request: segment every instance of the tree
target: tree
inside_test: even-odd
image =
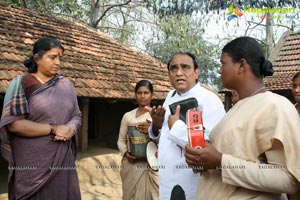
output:
[[[260,18],[260,20],[255,20],[251,16],[251,20],[247,20],[247,28],[245,32],[245,35],[251,34],[251,30],[256,30],[260,27],[262,27],[264,31],[265,36],[261,41],[261,42],[264,47],[266,51],[266,57],[268,57],[272,49],[275,45],[275,36],[278,35],[275,28],[284,28],[285,30],[294,31],[295,27],[296,21],[299,21],[299,12],[281,13],[280,12],[280,8],[273,8],[274,9],[267,7],[269,8],[260,8],[256,10],[252,9],[253,12],[252,15]],[[278,10],[278,12],[272,12],[274,11]],[[284,11],[285,8],[281,8]],[[244,9],[247,11],[248,8]]]
[[[91,16],[89,22],[90,26],[98,29],[111,35],[116,39],[122,42],[127,43],[130,39],[136,33],[137,29],[137,24],[146,24],[150,27],[154,22],[149,21],[147,15],[148,11],[145,7],[144,2],[139,0],[118,0],[114,1],[110,0],[94,1],[86,0],[85,5],[90,8],[89,15]],[[133,44],[134,46],[137,44]]]
[[[40,12],[50,15],[60,16],[66,18],[74,18],[83,22],[93,27],[111,35],[116,39],[122,42],[127,42],[131,36],[136,32],[135,22],[144,23],[148,23],[145,19],[144,14],[140,11],[144,9],[147,13],[148,10],[145,9],[145,3],[141,0],[0,0],[0,2],[9,3],[22,7],[37,10]]]
[[[211,1],[203,0],[149,0],[145,0],[147,7],[152,9],[154,13],[158,13],[160,16],[177,15],[181,14],[185,15],[189,15],[194,12],[207,12],[210,10],[216,10],[225,9],[229,7],[233,3],[239,6],[244,7],[248,6],[252,8],[263,8],[267,7],[271,8],[278,7],[286,7],[290,6],[292,7],[299,8],[300,2],[297,0],[238,0],[236,4],[234,0],[209,0]]]
[[[202,0],[158,0],[145,0],[149,9],[160,16],[160,18],[173,15],[191,15],[202,14],[202,16],[212,10],[218,13],[222,10],[229,8],[233,4],[234,8],[241,9],[245,8],[254,10],[257,9],[265,9],[265,12],[260,14],[263,15],[262,20],[258,23],[254,21],[248,21],[248,27],[245,33],[247,36],[247,31],[255,28],[259,26],[265,27],[266,37],[261,41],[266,48],[267,56],[271,50],[274,45],[275,41],[274,42],[273,27],[276,26],[284,26],[290,30],[294,30],[295,25],[297,20],[299,22],[299,12],[294,15],[290,26],[282,25],[281,20],[277,18],[277,23],[274,23],[274,15],[268,9],[287,7],[300,8],[300,1],[296,0],[235,0],[227,0],[223,1],[217,0],[212,0],[208,1]],[[205,18],[201,18],[202,20]]]
[[[88,18],[84,17],[86,16],[86,10],[82,9],[80,4],[78,4],[77,0],[26,0],[0,0],[0,3],[14,4],[20,7],[36,10],[40,12],[48,15],[52,15],[63,16],[69,18],[75,18],[84,21]]]
[[[212,45],[204,41],[201,36],[204,30],[199,27],[202,27],[201,21],[193,19],[188,16],[181,16],[176,15],[172,16],[167,16],[160,20],[160,28],[162,31],[159,35],[158,33],[156,40],[148,40],[146,45],[147,51],[155,57],[161,60],[165,63],[167,63],[173,54],[180,52],[189,52],[195,54],[200,68],[200,74],[199,81],[216,89],[220,88],[220,81],[217,74],[217,69],[219,68],[219,64],[216,61],[217,59],[215,55],[218,53],[218,49],[216,45]]]
[[[166,62],[175,50],[190,51],[196,54],[202,67],[200,79],[205,83],[216,86],[220,85],[217,81],[217,72],[218,65],[215,60],[218,60],[220,53],[215,49],[221,49],[204,41],[200,33],[204,32],[207,21],[211,20],[208,16],[211,11],[217,13],[223,12],[224,18],[228,18],[224,11],[232,4],[237,8],[249,7],[253,8],[281,6],[293,6],[299,8],[299,2],[294,0],[246,0],[230,1],[212,0],[208,1],[204,0],[105,0],[0,0],[0,2],[13,3],[23,7],[39,10],[41,12],[48,14],[70,18],[75,18],[83,22],[112,36],[119,41],[129,44],[145,51]],[[274,45],[273,28],[277,24],[272,21],[274,17],[268,17],[267,20],[261,20],[261,22],[256,22],[251,20],[247,21],[248,27],[245,32],[245,35],[251,34],[252,30],[259,26],[267,27],[267,35],[261,42],[270,48]],[[292,23],[292,30],[297,23]],[[200,54],[206,51],[206,55]],[[286,24],[279,24],[286,27]]]

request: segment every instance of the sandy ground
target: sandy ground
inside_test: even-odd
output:
[[[78,153],[76,164],[80,183],[81,194],[83,200],[122,200],[122,186],[120,176],[120,170],[121,156],[118,150],[111,149],[92,146],[89,146],[88,152],[84,153]],[[3,170],[3,164],[0,169],[0,200],[7,200],[7,192],[6,179],[5,167]]]

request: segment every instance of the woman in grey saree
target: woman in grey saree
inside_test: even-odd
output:
[[[76,94],[73,84],[67,79],[61,76],[56,75],[57,68],[59,68],[59,57],[63,49],[57,40],[50,38],[42,38],[36,43],[45,43],[47,47],[41,55],[37,52],[33,51],[33,55],[38,54],[39,58],[33,58],[37,64],[37,72],[32,72],[25,75],[16,77],[10,84],[5,97],[3,110],[0,124],[1,146],[2,155],[9,163],[9,199],[14,200],[24,199],[41,200],[53,199],[58,200],[74,200],[81,199],[79,185],[75,163],[77,131],[81,123],[81,113],[78,106]],[[45,73],[39,68],[48,62],[39,60],[45,60],[47,56],[52,59],[54,64],[49,67],[52,75],[41,76],[39,73]]]

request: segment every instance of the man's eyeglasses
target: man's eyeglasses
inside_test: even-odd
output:
[[[179,65],[172,65],[174,66],[170,66],[169,69],[170,73],[175,74],[177,74],[179,70],[184,73],[186,73],[192,70],[193,67],[189,65],[183,65],[177,66]]]

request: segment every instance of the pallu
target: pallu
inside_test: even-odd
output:
[[[128,126],[139,123],[148,121],[152,121],[150,114],[146,113],[137,117],[136,113],[138,109],[137,108],[124,114],[121,123],[118,141],[118,147],[120,150],[123,157],[121,164],[121,169],[120,173],[122,182],[123,200],[158,200],[158,186],[159,188],[158,179],[158,173],[151,170],[146,160],[138,159],[133,162],[129,162],[125,155],[127,149],[130,149],[129,139],[128,132]]]
[[[122,181],[123,195],[123,200],[158,200],[158,186],[159,188],[158,179],[158,173],[151,170],[151,169],[146,161],[136,161],[133,163],[129,162],[125,156],[122,160],[121,177]]]
[[[72,83],[67,79],[58,75],[44,84],[38,84],[36,80],[30,73],[23,76],[19,76],[11,82],[6,93],[2,115],[0,124],[1,148],[2,155],[9,163],[8,191],[10,200],[34,199],[69,199],[76,200],[81,198],[77,173],[77,168],[75,165],[75,159],[77,147],[77,131],[81,123],[81,114],[78,105],[75,89]],[[65,125],[75,130],[75,134],[69,141],[54,141],[54,135],[50,135],[37,137],[22,137],[8,131],[6,125],[21,119],[27,119],[39,123],[46,124]]]

